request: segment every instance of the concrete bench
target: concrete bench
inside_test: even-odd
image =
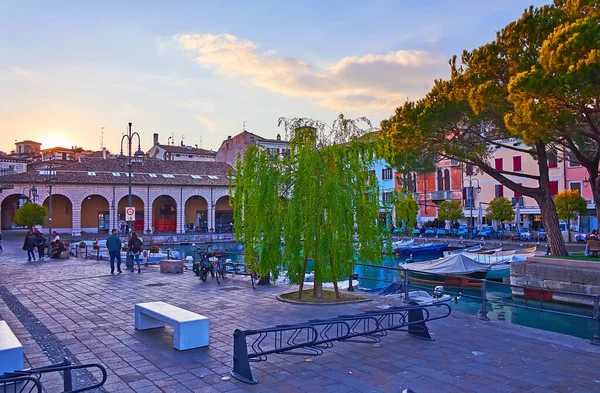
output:
[[[173,260],[165,259],[160,261],[160,273],[183,273],[184,267],[183,260]]]
[[[0,321],[0,375],[5,373],[24,369],[24,360],[23,347],[8,325],[5,321]]]
[[[588,255],[593,256],[599,256],[600,254],[600,241],[596,240],[588,240],[587,243],[587,249]]]
[[[135,329],[142,330],[164,327],[165,323],[171,325],[174,330],[174,347],[179,350],[185,350],[200,347],[204,347],[209,345],[209,321],[207,317],[192,312],[169,304],[164,302],[159,301],[146,303],[135,304]]]

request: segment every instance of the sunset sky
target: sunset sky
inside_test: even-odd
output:
[[[518,18],[526,6],[544,4],[530,0],[474,1],[277,1],[58,1],[0,1],[0,150],[7,152],[14,148],[15,140],[33,139],[43,143],[43,148],[74,145],[97,151],[101,146],[101,131],[104,126],[104,144],[110,151],[118,150],[121,137],[129,121],[141,135],[144,151],[151,146],[153,133],[159,133],[162,144],[172,135],[179,144],[183,134],[186,144],[217,150],[222,140],[241,131],[245,120],[247,130],[269,138],[285,131],[277,127],[278,117],[310,117],[331,123],[341,111],[349,117],[368,116],[376,125],[407,98],[418,99],[426,93],[435,78],[449,76],[447,61],[453,55],[491,41],[498,29]]]

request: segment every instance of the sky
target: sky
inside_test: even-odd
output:
[[[143,151],[151,148],[154,132],[164,144],[172,136],[176,142],[216,150],[224,139],[246,130],[268,138],[286,134],[278,125],[278,118],[310,117],[331,124],[340,113],[350,118],[365,116],[376,126],[407,99],[415,100],[425,96],[435,79],[449,77],[448,59],[493,40],[497,31],[520,16],[526,7],[545,3],[531,0],[462,1],[412,0],[228,1],[29,1],[0,0],[0,151],[10,152],[17,140],[31,139],[43,143],[42,148],[80,146],[94,151],[104,147],[116,153],[129,121],[140,135]]]

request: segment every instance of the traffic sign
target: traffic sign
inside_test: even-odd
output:
[[[125,220],[128,221],[135,221],[135,207],[126,207],[125,210]]]

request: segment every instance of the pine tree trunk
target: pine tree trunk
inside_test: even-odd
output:
[[[308,255],[305,255],[304,261],[302,274],[301,276],[301,280],[299,286],[299,294],[298,299],[301,299],[302,297],[303,290],[307,267],[308,261]]]
[[[571,243],[571,239],[570,222],[570,218],[568,218],[567,221],[567,226],[568,238],[567,242],[570,243]]]
[[[589,183],[592,191],[593,199],[595,205],[596,215],[599,225],[600,223],[600,177],[591,175],[590,177],[590,181]],[[591,227],[590,230],[592,229]]]
[[[560,256],[564,256],[568,255],[568,252],[560,230],[559,222],[552,198],[546,193],[544,193],[535,199],[540,207],[543,223],[547,233],[547,241],[551,251],[552,255]]]

